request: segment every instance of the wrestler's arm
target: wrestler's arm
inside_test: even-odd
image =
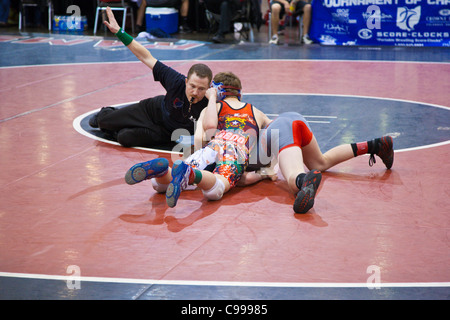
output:
[[[137,41],[133,39],[131,43],[127,46],[130,51],[141,61],[151,69],[156,65],[157,59],[153,57],[149,50],[148,50]],[[112,11],[110,7],[107,7],[106,10],[107,16],[109,21],[104,21],[104,23],[113,34],[115,34],[119,31],[120,27],[116,20]]]
[[[210,138],[211,133],[215,133],[218,125],[218,112],[219,104],[216,103],[217,92],[215,88],[209,88],[206,92],[205,96],[209,99],[207,107],[203,110],[206,110],[202,121],[203,129],[206,134],[207,134],[207,138]]]
[[[276,158],[271,161],[271,165],[268,167],[263,167],[256,171],[252,172],[245,172],[238,183],[238,186],[244,186],[253,184],[260,181],[264,179],[270,179],[273,181],[277,180],[277,173],[275,169],[277,162]],[[267,127],[273,120],[269,119],[265,113],[254,107],[254,111],[256,119],[258,124],[261,129],[267,128]]]
[[[274,120],[272,120],[263,112],[256,108],[254,108],[255,116],[260,129],[268,128],[266,127]]]
[[[264,167],[256,171],[248,172],[246,170],[237,184],[237,186],[241,186],[241,187],[253,184],[265,179],[269,179],[273,181],[276,181],[278,177],[277,172],[275,168],[277,161],[273,162],[272,163],[270,167]]]
[[[219,104],[216,103],[217,92],[215,88],[210,88],[206,91],[205,96],[208,100],[208,106],[202,110],[199,117],[194,134],[194,150],[201,149],[215,134],[217,129],[218,121],[218,108]]]
[[[202,148],[203,148],[204,144],[207,140],[206,137],[205,132],[203,129],[203,120],[206,110],[206,108],[201,111],[201,112],[197,122],[196,121],[196,126],[194,134],[194,150],[196,151]]]

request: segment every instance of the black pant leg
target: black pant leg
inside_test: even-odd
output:
[[[124,128],[118,132],[117,140],[120,144],[125,147],[157,147],[170,144],[170,140],[167,140],[163,134],[156,128],[148,129],[150,128]]]
[[[126,147],[152,147],[171,143],[171,132],[164,127],[164,122],[162,118],[162,104],[165,96],[158,96],[146,99],[134,104],[129,105],[119,108],[113,108],[107,107],[100,110],[97,116],[98,127],[102,130],[117,136],[117,141],[122,145]]]
[[[130,105],[119,108],[112,109],[110,108],[102,108],[99,112],[97,116],[98,127],[105,130],[118,132],[120,130],[124,128],[137,127],[141,127],[145,126],[146,120],[146,115],[145,110],[143,110],[139,103],[135,103]]]
[[[117,141],[122,145],[126,147],[152,147],[166,145],[171,143],[171,131],[165,128],[161,110],[164,96],[157,96],[157,97],[145,99],[139,102],[138,105],[128,109],[126,114],[128,126],[117,131]]]

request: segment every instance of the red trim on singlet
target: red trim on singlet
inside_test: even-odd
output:
[[[313,134],[308,127],[304,122],[300,120],[297,120],[292,122],[292,127],[293,143],[285,146],[279,150],[281,151],[287,148],[296,146],[301,148],[304,147],[310,143],[313,137]]]

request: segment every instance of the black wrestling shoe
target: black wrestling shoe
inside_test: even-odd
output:
[[[379,150],[376,152],[371,154],[369,160],[369,165],[372,166],[375,162],[376,164],[375,158],[375,154],[379,157],[380,157],[383,162],[386,166],[387,169],[391,169],[392,166],[394,161],[393,141],[392,137],[388,136],[385,136],[378,139],[375,139],[375,143],[379,144],[375,150]]]
[[[305,213],[309,211],[313,207],[314,203],[314,199],[322,178],[321,172],[317,170],[312,170],[307,173],[303,180],[302,186],[296,197],[293,207],[294,213]]]

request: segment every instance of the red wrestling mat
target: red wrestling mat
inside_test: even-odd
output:
[[[81,276],[166,280],[262,282],[324,282],[367,283],[372,265],[379,268],[382,282],[449,282],[448,210],[450,206],[448,181],[450,145],[445,145],[396,153],[393,171],[386,171],[381,161],[369,168],[368,157],[360,157],[342,164],[325,173],[314,207],[309,214],[295,215],[292,210],[294,196],[288,193],[282,177],[276,183],[267,181],[248,187],[234,189],[219,202],[207,202],[199,191],[185,191],[174,209],[166,207],[164,195],[155,194],[148,181],[130,187],[123,180],[124,174],[133,164],[159,156],[172,157],[168,154],[124,148],[89,139],[73,129],[72,122],[79,115],[106,105],[124,103],[163,93],[162,88],[143,65],[138,63],[90,64],[29,67],[0,69],[2,104],[0,120],[1,187],[0,200],[0,272],[59,275],[67,275],[68,265],[80,266]],[[244,94],[258,92],[332,94],[378,97],[409,100],[444,106],[448,103],[448,65],[428,63],[309,61],[208,61],[214,72],[228,70],[235,72],[243,81]],[[186,73],[192,61],[168,62],[180,72]],[[441,78],[441,82],[428,81],[433,77]]]

